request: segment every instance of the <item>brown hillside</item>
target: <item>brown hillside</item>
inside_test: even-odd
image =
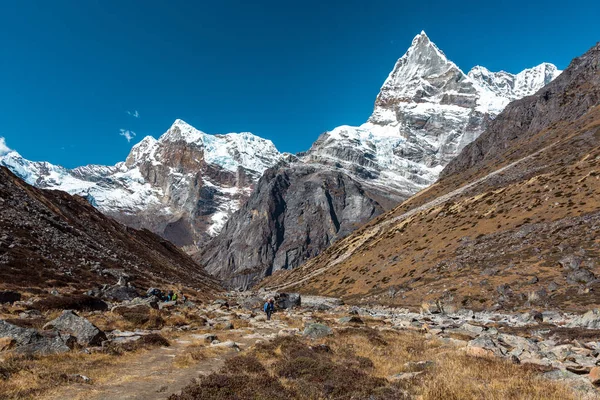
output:
[[[134,286],[141,289],[154,285],[175,284],[197,289],[208,296],[220,290],[217,281],[207,275],[202,268],[175,246],[147,230],[137,230],[126,227],[99,212],[82,198],[58,191],[40,190],[25,183],[4,167],[0,167],[0,289],[47,288],[54,287],[59,288],[86,289],[102,283],[116,284],[116,276],[123,272],[131,276]]]
[[[582,309],[600,305],[600,234],[600,44],[572,62],[563,74],[535,95],[512,103],[475,142],[466,148],[445,170],[439,182],[335,244],[323,254],[292,271],[277,274],[264,282],[263,286],[345,297],[349,301],[372,301],[417,307],[424,301],[441,299],[447,304],[469,308],[501,307],[507,309],[536,306]]]

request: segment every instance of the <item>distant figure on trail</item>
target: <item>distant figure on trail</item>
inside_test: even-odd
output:
[[[267,320],[271,320],[271,316],[274,311],[274,299],[270,298],[264,305],[264,310],[266,314],[267,318]]]

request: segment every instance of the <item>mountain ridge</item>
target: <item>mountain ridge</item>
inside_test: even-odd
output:
[[[455,308],[494,309],[528,309],[538,307],[580,311],[600,305],[598,294],[600,267],[597,262],[600,247],[597,240],[600,224],[598,209],[600,150],[600,43],[583,55],[576,58],[559,77],[534,95],[513,102],[495,119],[487,130],[446,167],[439,181],[389,212],[368,223],[299,268],[275,274],[260,284],[270,288],[344,297],[347,301],[385,303],[418,308],[422,302],[438,302]]]
[[[231,216],[249,199],[259,179],[268,168],[302,164],[303,176],[308,177],[311,166],[349,176],[340,180],[349,182],[363,193],[370,192],[378,214],[433,183],[442,169],[461,149],[478,136],[494,117],[498,107],[503,107],[509,99],[472,79],[459,68],[423,32],[414,38],[410,48],[395,64],[377,97],[372,116],[360,127],[341,126],[321,135],[307,152],[295,156],[279,152],[272,143],[249,133],[209,135],[178,119],[158,140],[149,135],[133,147],[125,161],[109,166],[89,165],[70,170],[47,163],[32,163],[13,152],[0,157],[0,164],[5,165],[27,181],[40,187],[59,189],[84,196],[92,204],[108,215],[134,228],[147,228],[193,253],[219,234]],[[540,85],[546,81],[514,79],[513,84]]]
[[[465,74],[422,32],[414,38],[410,48],[396,63],[376,99],[372,116],[360,127],[342,126],[321,135],[309,150],[293,161],[273,168],[265,174],[246,204],[229,219],[223,230],[202,249],[196,259],[212,273],[234,287],[246,288],[278,270],[295,268],[362,224],[433,183],[442,169],[461,149],[478,136],[495,116],[496,109],[508,103],[509,99],[497,97],[488,89],[480,86]]]

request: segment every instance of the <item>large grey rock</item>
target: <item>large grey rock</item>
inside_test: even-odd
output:
[[[76,337],[79,344],[86,346],[91,345],[91,346],[100,345],[102,341],[107,339],[105,333],[98,328],[86,319],[81,317],[71,310],[65,310],[58,318],[45,324],[43,329],[53,329],[63,333],[67,333]]]
[[[568,327],[579,327],[591,329],[600,329],[600,310],[595,309],[587,312],[585,314],[575,318],[569,323]]]
[[[279,293],[277,296],[277,306],[281,309],[289,309],[299,307],[301,306],[301,295],[298,293]]]
[[[130,301],[138,297],[139,295],[136,289],[128,286],[115,285],[106,289],[102,294],[103,298],[110,300],[117,301]]]
[[[69,352],[76,339],[69,335],[62,335],[56,332],[50,332],[42,334],[34,329],[18,327],[0,319],[0,338],[9,338],[13,340],[16,347],[15,350],[22,353],[44,355]]]
[[[312,339],[317,339],[325,337],[333,334],[333,330],[327,326],[323,324],[317,323],[307,324],[303,332],[303,335]]]

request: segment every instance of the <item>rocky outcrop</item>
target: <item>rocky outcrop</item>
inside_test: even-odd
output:
[[[0,319],[0,338],[8,338],[14,343],[8,347],[14,346],[15,350],[22,353],[46,355],[66,352],[70,351],[76,339],[69,335],[64,335],[54,332],[40,333],[34,329],[24,328],[14,325]]]
[[[79,344],[83,346],[94,346],[101,345],[102,341],[106,340],[107,338],[104,332],[103,332],[86,319],[81,317],[71,310],[65,310],[59,317],[47,323],[44,327],[44,329],[52,329],[64,334],[68,334],[74,336]]]
[[[298,266],[306,259],[316,255],[337,239],[350,233],[356,226],[383,212],[388,205],[400,199],[384,189],[365,185],[340,171],[332,171],[312,165],[293,164],[281,168],[267,171],[259,182],[255,191],[247,203],[227,223],[222,233],[205,247],[197,258],[201,265],[205,265],[207,270],[233,287],[248,287],[261,278],[281,269],[291,269]]]

